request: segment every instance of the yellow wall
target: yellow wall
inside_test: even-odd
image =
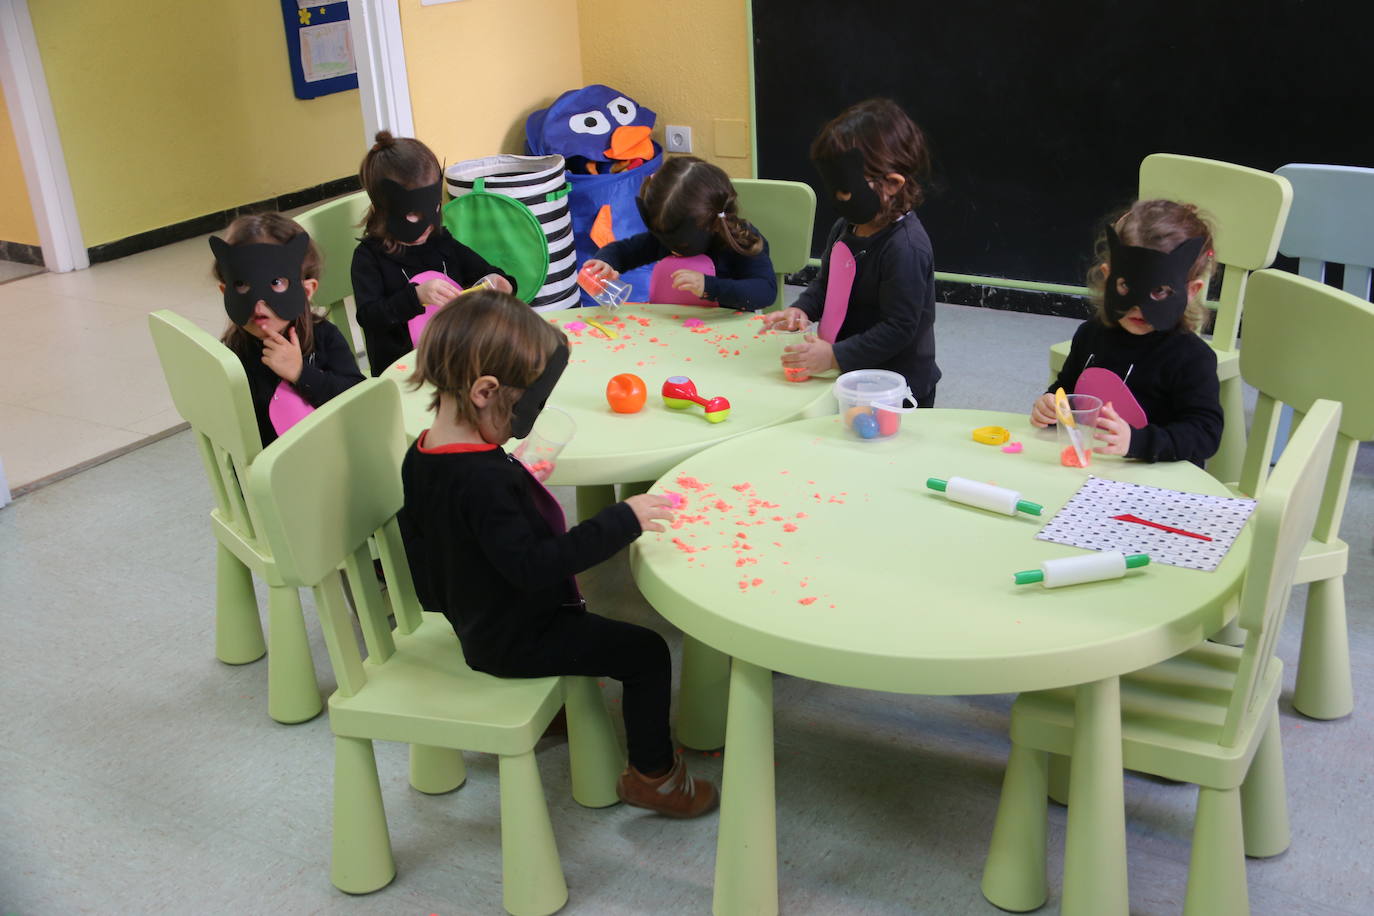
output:
[[[31,206],[5,98],[0,92],[0,240],[39,246],[40,241]]]
[[[662,128],[667,124],[690,126],[693,133],[693,154],[719,165],[733,177],[750,177],[752,165],[748,154],[749,86],[746,0],[696,0],[680,3],[653,2],[649,0],[579,0],[583,82],[608,84],[653,109],[658,114],[655,139],[662,143]],[[717,137],[716,119],[745,123],[734,138]],[[717,155],[718,139],[746,152],[742,158]]]
[[[78,216],[87,247],[354,174],[364,149],[359,99],[356,90],[300,101],[293,94],[280,6],[276,2],[145,0],[135,3],[93,3],[88,0],[43,0],[29,5],[73,188]]]
[[[578,5],[576,0],[475,0],[424,7],[414,0],[400,3],[407,72],[416,135],[447,163],[501,152],[522,153],[524,145],[524,122],[529,113],[548,104],[562,92],[583,85],[579,40]]]

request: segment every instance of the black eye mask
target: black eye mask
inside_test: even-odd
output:
[[[529,435],[538,416],[545,406],[555,386],[566,368],[569,358],[569,349],[565,344],[561,344],[547,359],[545,367],[539,377],[527,387],[512,409],[511,434],[514,438],[522,439]]]
[[[667,230],[656,228],[650,220],[643,199],[636,196],[636,205],[642,219],[652,235],[667,249],[679,255],[690,257],[704,253],[710,245],[712,235],[711,230],[684,223]]]
[[[1109,269],[1104,291],[1104,302],[1108,316],[1119,322],[1131,308],[1138,306],[1144,319],[1157,330],[1171,330],[1180,322],[1188,303],[1188,274],[1206,240],[1201,236],[1185,240],[1168,253],[1122,243],[1114,228],[1108,225]],[[1169,295],[1154,299],[1154,291],[1169,287]],[[1118,291],[1119,280],[1124,282],[1125,293]]]
[[[853,224],[860,225],[871,221],[880,213],[882,203],[865,178],[863,156],[859,149],[851,148],[838,155],[815,159],[814,163],[829,194],[830,201],[840,215]],[[849,193],[849,200],[840,200],[835,197],[836,193]]]
[[[420,188],[407,189],[391,179],[381,179],[380,186],[387,210],[386,227],[389,234],[398,241],[408,244],[416,242],[427,229],[438,226],[440,221],[440,206],[442,197],[440,180]],[[417,213],[421,218],[416,222],[410,222],[406,218],[409,213]]]
[[[211,235],[209,242],[224,284],[224,300],[226,313],[234,324],[241,327],[249,323],[258,300],[264,301],[280,319],[294,322],[308,307],[308,298],[302,282],[302,266],[310,241],[309,236],[302,232],[285,244],[249,244],[233,246],[220,238]],[[272,289],[273,282],[279,278],[287,279],[287,288],[280,293]],[[236,288],[242,284],[248,288],[241,294]]]

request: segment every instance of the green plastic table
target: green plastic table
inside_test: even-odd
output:
[[[715,914],[769,914],[777,911],[771,671],[871,690],[938,695],[1016,692],[1079,685],[1063,903],[1064,913],[1127,913],[1118,676],[1177,655],[1217,630],[1233,613],[1250,540],[1247,528],[1215,573],[1152,564],[1121,579],[1056,589],[1013,585],[1012,574],[1053,557],[1083,555],[1083,551],[1033,538],[1089,475],[1227,496],[1224,485],[1190,463],[1146,464],[1096,456],[1090,470],[1060,467],[1054,430],[1034,431],[1025,415],[941,409],[906,413],[899,435],[886,441],[857,440],[834,415],[785,424],[705,450],[674,468],[653,487],[685,496],[673,530],[642,536],[630,552],[633,575],[643,594],[664,617],[685,633],[678,739],[692,748],[727,746],[716,863]],[[924,485],[927,478],[953,476],[994,483],[1044,505],[1043,516],[1004,516],[950,501]],[[973,428],[1004,425],[1025,448],[1017,455],[971,440]],[[1088,821],[1108,822],[1094,834],[1114,841],[1087,846]]]
[[[780,366],[781,346],[770,335],[758,336],[763,324],[759,316],[727,309],[660,305],[628,304],[613,312],[585,308],[545,313],[549,321],[564,330],[571,343],[570,362],[549,403],[568,412],[577,424],[577,435],[562,452],[548,484],[578,486],[578,517],[586,518],[614,499],[612,484],[655,480],[678,462],[712,445],[771,425],[835,410],[830,378],[788,383]],[[666,377],[689,376],[704,399],[724,395],[732,404],[728,417],[720,423],[707,422],[700,407],[678,410],[665,407],[659,392]],[[383,375],[401,383],[405,430],[412,440],[432,423],[429,387],[414,391],[405,382],[415,367],[413,351],[386,369]],[[608,380],[620,373],[634,373],[645,381],[649,400],[637,414],[618,414],[611,410],[605,397]],[[618,336],[612,341],[587,322],[596,321]]]

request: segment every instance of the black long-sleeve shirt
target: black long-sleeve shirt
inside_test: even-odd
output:
[[[1151,461],[1188,460],[1200,466],[1219,449],[1224,422],[1220,404],[1215,352],[1200,336],[1182,329],[1135,335],[1116,325],[1107,326],[1095,317],[1083,322],[1075,333],[1068,356],[1049,392],[1061,387],[1071,393],[1082,371],[1089,366],[1110,370],[1123,378],[1144,411],[1149,425],[1132,431],[1127,457]]]
[[[497,273],[510,281],[513,291],[517,288],[515,279],[489,263],[476,252],[459,242],[440,225],[422,245],[399,246],[395,252],[387,252],[381,240],[369,237],[361,240],[353,255],[351,276],[358,322],[363,332],[371,375],[378,376],[393,362],[413,349],[407,322],[424,311],[410,278],[431,269],[443,273],[465,288],[488,274]]]
[[[826,240],[820,273],[800,295],[794,304],[816,322],[823,313],[830,266],[830,253],[836,241],[843,239],[856,259],[856,271],[846,313],[834,346],[834,354],[841,371],[865,368],[889,369],[903,375],[919,403],[931,396],[942,374],[935,361],[933,250],[928,236],[915,213],[909,213],[870,237],[857,237],[842,218],[834,224]]]
[[[573,575],[610,557],[642,532],[633,510],[621,501],[569,530],[556,530],[539,510],[537,499],[552,499],[522,466],[498,447],[444,446],[427,451],[423,436],[406,454],[402,469],[405,504],[398,518],[417,592],[423,608],[444,612],[459,637],[468,664],[476,669],[500,668],[505,659],[520,651],[523,644],[536,642],[556,615],[585,611]]]
[[[316,320],[313,327],[314,348],[310,354],[304,354],[301,373],[294,386],[301,397],[314,407],[318,407],[364,379],[351,351],[342,335],[332,323],[321,318]],[[271,399],[282,379],[262,361],[263,343],[253,337],[242,351],[234,350],[245,370],[262,443],[264,448],[278,437],[269,417]]]
[[[703,298],[726,308],[745,311],[755,311],[772,305],[777,298],[777,279],[770,257],[766,238],[758,255],[744,255],[736,252],[714,234],[706,253],[715,266],[716,276],[705,275]],[[619,273],[669,257],[673,253],[648,232],[643,232],[611,243],[599,249],[594,257],[607,263]]]

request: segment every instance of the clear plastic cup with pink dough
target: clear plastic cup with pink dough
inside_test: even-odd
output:
[[[1057,423],[1057,435],[1061,464],[1069,467],[1090,465],[1093,457],[1092,448],[1097,444],[1094,439],[1102,401],[1097,396],[1082,394],[1067,394],[1069,408],[1074,420],[1073,428],[1062,422]],[[1083,453],[1084,461],[1080,463],[1074,447],[1076,441]]]
[[[632,291],[631,284],[605,276],[598,276],[587,267],[583,267],[578,275],[578,285],[601,306],[612,310],[616,309],[628,299]]]
[[[547,481],[556,468],[558,458],[564,448],[576,433],[576,423],[568,413],[556,407],[545,407],[536,420],[528,436],[512,451],[512,455],[523,463],[539,481]]]
[[[777,342],[777,350],[780,361],[790,347],[804,343],[806,335],[815,333],[815,328],[808,323],[807,326],[794,330],[785,329],[780,325],[774,325],[768,332]],[[785,380],[792,382],[801,382],[809,380],[811,376],[810,371],[804,367],[796,367],[782,366],[782,370]]]

